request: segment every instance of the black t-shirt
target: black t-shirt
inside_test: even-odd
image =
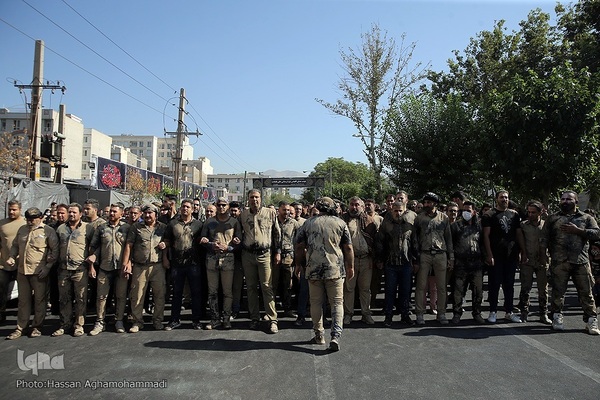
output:
[[[490,233],[489,237],[492,254],[495,259],[508,260],[518,260],[519,248],[517,241],[516,232],[520,227],[520,217],[516,211],[509,209],[502,211],[494,208],[485,213],[482,217],[481,223],[483,228],[490,227]]]

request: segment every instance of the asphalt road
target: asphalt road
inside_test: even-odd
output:
[[[57,317],[48,317],[42,337],[0,342],[0,399],[7,399],[87,399],[114,398],[139,399],[154,398],[249,399],[404,399],[600,399],[600,337],[585,334],[574,288],[569,288],[564,332],[553,332],[549,326],[538,323],[536,313],[527,324],[501,323],[478,326],[472,323],[469,306],[459,326],[439,326],[432,315],[427,315],[425,327],[402,327],[396,318],[392,328],[383,327],[383,315],[375,314],[376,325],[370,327],[356,320],[344,330],[339,353],[328,353],[323,346],[308,344],[312,334],[309,322],[302,328],[293,326],[293,319],[280,319],[280,333],[274,335],[247,329],[248,320],[243,318],[233,321],[233,330],[195,331],[188,320],[182,327],[170,332],[152,330],[150,323],[139,334],[116,334],[111,324],[107,331],[95,337],[48,336],[58,325]],[[0,335],[7,335],[14,329],[16,310],[12,309],[6,324],[0,326]],[[87,333],[93,325],[93,317],[88,317]],[[535,300],[531,309],[538,310]]]

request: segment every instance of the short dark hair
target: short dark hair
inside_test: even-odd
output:
[[[17,205],[19,209],[23,208],[21,202],[15,199],[8,202],[8,207],[12,206]]]
[[[459,190],[455,192],[451,195],[451,198],[457,198],[462,201],[464,201],[466,198],[466,196],[464,192]]]
[[[93,198],[88,198],[84,203],[84,205],[90,205],[97,210],[99,209],[99,202],[98,200]]]
[[[278,203],[278,207],[287,206],[290,204],[287,201],[283,200]]]
[[[240,203],[236,201],[233,201],[229,203],[229,207],[230,209],[233,208],[241,208],[240,205]]]
[[[67,206],[67,210],[69,208],[78,208],[79,212],[81,213],[83,210],[83,208],[81,204],[74,202],[72,203],[71,203]]]
[[[526,207],[533,207],[537,209],[537,210],[541,212],[543,210],[543,206],[542,203],[536,200],[531,200],[527,203]]]
[[[117,202],[110,205],[111,208],[116,207],[122,209],[120,210],[124,210],[124,208],[125,208],[123,203],[121,202]]]

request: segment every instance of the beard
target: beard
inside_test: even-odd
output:
[[[575,204],[568,203],[564,203],[560,205],[561,212],[562,211],[566,213],[573,211],[575,208]]]

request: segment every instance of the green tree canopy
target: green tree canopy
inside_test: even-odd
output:
[[[340,158],[332,158],[317,164],[309,175],[311,177],[321,177],[325,178],[325,186],[319,195],[326,195],[344,201],[354,196],[359,196],[363,198],[375,198],[376,192],[376,187],[373,176],[369,168],[366,164],[358,162],[354,163]],[[313,202],[315,199],[314,189],[308,188],[304,190],[302,197],[304,201]],[[390,190],[388,185],[384,185],[386,190]]]
[[[449,71],[430,73],[432,92],[441,100],[452,94],[458,95],[474,112],[475,131],[483,163],[481,171],[488,171],[488,178],[497,185],[507,187],[521,199],[538,198],[547,201],[552,194],[565,187],[582,190],[596,179],[598,155],[597,119],[599,104],[596,75],[592,73],[585,59],[575,56],[581,53],[566,51],[574,46],[564,33],[568,30],[550,25],[550,16],[538,9],[531,12],[518,31],[507,33],[502,20],[495,24],[493,31],[483,31],[474,38],[463,52],[454,52],[455,59],[448,61]],[[559,19],[559,27],[566,24],[575,31],[582,28],[565,22],[576,11],[572,10]],[[580,46],[590,46],[588,40]]]

